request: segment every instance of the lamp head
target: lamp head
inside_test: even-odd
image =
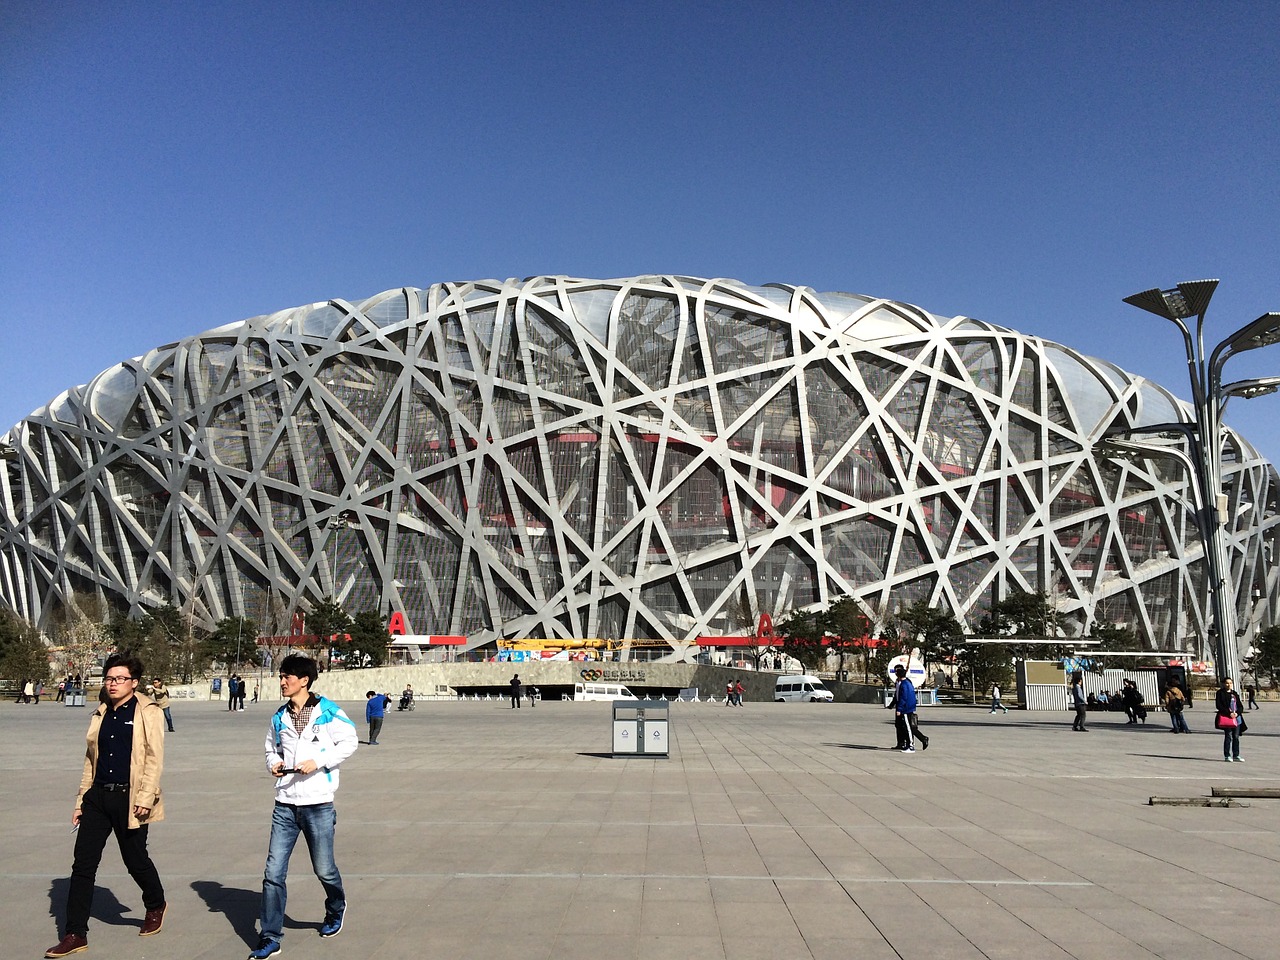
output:
[[[1173,288],[1165,290],[1155,288],[1124,298],[1124,302],[1172,321],[1183,320],[1204,314],[1219,281],[1215,279],[1181,282]]]
[[[1236,381],[1225,385],[1221,388],[1221,393],[1224,398],[1238,396],[1246,399],[1250,399],[1275,393],[1280,390],[1280,376],[1269,376],[1258,378]]]
[[[1245,328],[1238,340],[1232,341],[1231,345],[1232,351],[1236,353],[1271,345],[1280,341],[1280,312],[1270,312],[1263,315]]]

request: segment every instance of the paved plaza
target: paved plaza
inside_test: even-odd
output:
[[[1188,715],[1193,736],[1172,736],[1161,713],[1135,728],[1117,714],[1091,717],[1090,733],[1071,733],[1069,713],[990,715],[985,708],[941,707],[921,711],[932,747],[910,756],[893,751],[888,711],[860,704],[672,704],[670,759],[612,758],[610,704],[550,702],[514,711],[503,701],[421,703],[412,713],[390,711],[378,747],[363,746],[343,767],[336,849],[350,901],[347,926],[336,940],[318,938],[323,899],[302,845],[294,856],[282,958],[449,958],[453,960],[739,960],[791,958],[998,958],[1011,960],[1276,957],[1280,948],[1280,799],[1230,809],[1148,806],[1149,796],[1204,796],[1215,786],[1280,786],[1280,704],[1250,714],[1242,764],[1224,764],[1210,709],[1201,704]],[[273,793],[260,756],[270,704],[230,714],[218,703],[175,702],[164,777],[167,820],[151,829],[151,850],[167,889],[169,911],[161,934],[139,939],[142,902],[112,843],[104,854],[85,958],[244,958],[253,944]],[[0,703],[0,919],[4,957],[37,958],[58,939],[72,848],[70,820],[88,716],[86,709]],[[363,703],[343,703],[354,719],[363,720]]]

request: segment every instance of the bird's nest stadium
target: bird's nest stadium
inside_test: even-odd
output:
[[[969,625],[1010,591],[1046,591],[1072,633],[1111,622],[1132,628],[1146,649],[1197,652],[1211,621],[1191,480],[1174,460],[1116,461],[1097,446],[1104,432],[1193,418],[1168,389],[1058,344],[966,317],[941,318],[904,303],[796,286],[660,275],[605,281],[552,276],[395,289],[356,303],[333,299],[219,327],[114,366],[29,415],[6,434],[0,525],[0,600],[38,626],[73,592],[96,594],[124,612],[173,603],[207,626],[226,616],[250,616],[263,625],[333,595],[348,609],[400,614],[414,633],[466,635],[474,645],[515,638],[636,638],[678,657],[701,635],[742,631],[745,612],[778,616],[853,595],[873,619],[919,599],[948,608]],[[1240,435],[1226,434],[1227,552],[1239,624],[1269,623],[1275,609],[1276,473]]]

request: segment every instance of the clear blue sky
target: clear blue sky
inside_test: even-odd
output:
[[[1056,340],[1188,393],[1181,343],[1172,325],[1122,304],[1122,296],[1185,279],[1222,278],[1208,324],[1214,341],[1280,303],[1280,3],[1251,2],[450,3],[68,2],[8,0],[0,10],[0,291],[4,312],[0,375],[0,432],[57,394],[130,355],[231,321],[332,297],[356,299],[396,286],[546,273],[607,277],[663,272],[795,283],[906,300],[943,315],[966,314]],[[1280,462],[1280,397],[1233,402],[1227,419]],[[1227,379],[1280,372],[1279,347],[1240,358]]]

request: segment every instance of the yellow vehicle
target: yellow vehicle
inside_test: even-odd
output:
[[[593,650],[613,650],[621,646],[619,641],[600,639],[524,639],[499,640],[497,644],[500,649],[507,650],[534,651]]]

